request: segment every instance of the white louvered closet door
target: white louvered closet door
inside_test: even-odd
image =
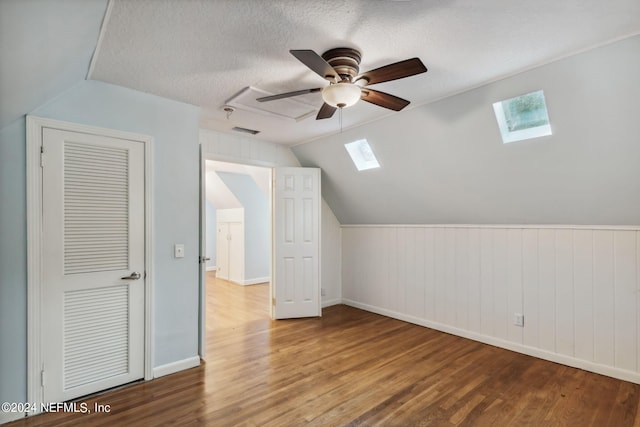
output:
[[[43,398],[45,402],[65,401],[136,380],[144,376],[144,148],[143,142],[44,128],[43,133],[43,255],[44,270],[42,301],[42,342],[44,366]]]

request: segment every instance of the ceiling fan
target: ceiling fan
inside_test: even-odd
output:
[[[312,50],[290,50],[290,53],[310,69],[330,82],[329,86],[301,90],[258,98],[259,102],[271,101],[310,93],[321,92],[324,102],[317,115],[316,120],[331,118],[338,108],[345,108],[353,105],[360,99],[376,105],[396,111],[400,111],[411,102],[387,93],[371,89],[367,86],[425,73],[427,69],[419,58],[413,58],[387,65],[358,75],[361,55],[358,50],[351,48],[336,48],[328,51],[320,56]]]

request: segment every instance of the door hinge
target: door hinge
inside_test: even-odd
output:
[[[45,147],[41,146],[40,155],[40,166],[43,167],[44,167],[44,148]]]
[[[274,296],[272,299],[272,306],[275,306],[276,304],[276,299]]]
[[[43,369],[41,372],[41,386],[44,386],[45,384],[45,372]]]

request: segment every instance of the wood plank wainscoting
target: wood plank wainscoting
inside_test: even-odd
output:
[[[240,286],[213,279],[209,282],[208,305],[208,361],[201,366],[154,380],[81,400],[92,410],[95,404],[110,405],[110,413],[48,413],[15,422],[7,426],[150,426],[169,425],[192,426],[331,426],[354,425],[413,426],[435,425],[516,426],[572,425],[577,426],[639,426],[640,385],[565,366],[343,305],[324,308],[322,318],[271,321],[268,316],[268,285]]]
[[[342,302],[352,306],[515,351],[640,384],[640,227],[571,226],[385,225],[350,226],[342,225]],[[515,314],[524,315],[524,325],[515,325]]]

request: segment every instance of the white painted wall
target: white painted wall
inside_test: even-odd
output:
[[[200,141],[203,146],[205,155],[207,159],[224,161],[271,167],[280,166],[300,166],[297,159],[288,147],[282,145],[242,136],[238,136],[215,131],[207,129],[200,129]]]
[[[342,253],[342,232],[340,224],[327,203],[322,198],[321,213],[321,287],[324,294],[321,299],[323,308],[324,307],[342,303],[342,279],[341,275]]]
[[[232,135],[206,129],[200,129],[200,142],[203,146],[203,151],[207,159],[235,162],[268,167],[287,166],[301,166],[297,159],[288,147],[281,145],[241,136]],[[341,275],[339,254],[341,250],[341,244],[339,223],[329,206],[323,200],[322,221],[322,235],[321,286],[325,291],[326,295],[321,298],[323,306],[331,305],[339,302],[341,294]]]
[[[474,226],[438,225],[399,226],[342,226],[343,301],[349,305],[527,354],[634,382],[640,384],[640,227],[628,227]],[[524,327],[514,326],[514,313],[525,314]]]

